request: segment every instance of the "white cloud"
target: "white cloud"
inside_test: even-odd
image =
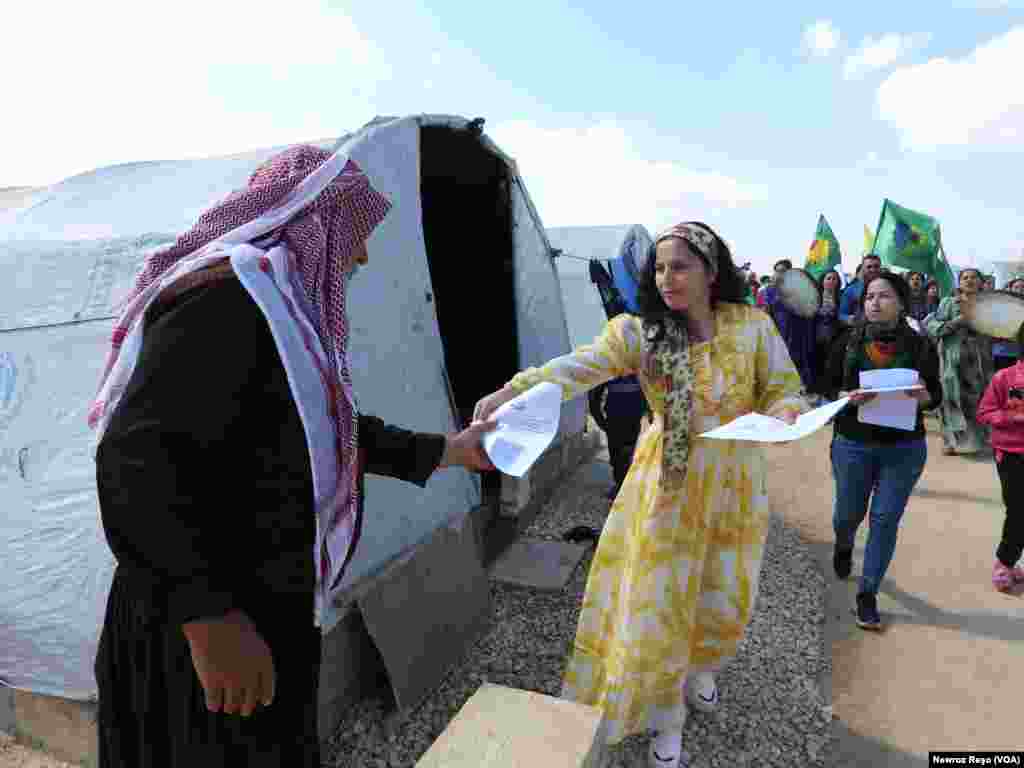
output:
[[[826,57],[839,47],[842,38],[839,31],[830,20],[819,20],[805,27],[803,38],[803,45],[805,50],[812,55]]]
[[[714,213],[767,201],[766,189],[713,170],[696,170],[674,160],[654,159],[643,156],[627,128],[611,120],[604,120],[586,128],[545,128],[526,121],[500,123],[486,131],[504,151],[514,158],[546,226],[560,226],[638,223],[657,229],[684,218],[709,220],[718,218]]]
[[[5,103],[17,106],[17,118],[5,114],[0,160],[0,184],[50,184],[68,175],[111,163],[220,154],[340,133],[355,126],[355,119],[338,125],[338,103],[367,120],[376,83],[391,79],[391,68],[378,47],[363,36],[346,13],[324,9],[321,0],[294,0],[285,17],[271,0],[227,1],[182,0],[169,4],[115,0],[94,4],[60,2],[60,24],[52,24],[53,3],[16,3],[4,10],[6,29],[47,30],[47,35],[9,34],[0,48]]]
[[[906,35],[891,33],[876,38],[866,37],[858,48],[846,58],[844,65],[844,78],[849,79],[857,79],[871,72],[891,66],[911,52],[926,45],[931,36],[927,35]]]
[[[1018,74],[1024,70],[1024,26],[1018,26],[1002,36],[989,41],[962,59],[936,58],[922,64],[896,70],[878,87],[877,104],[880,117],[894,125],[900,133],[903,148],[917,150],[933,150],[941,146],[1004,147],[1020,148],[1024,139],[1024,80]]]

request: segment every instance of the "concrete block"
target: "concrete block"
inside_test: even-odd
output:
[[[491,578],[500,582],[546,590],[558,590],[564,588],[586,551],[588,547],[572,543],[531,539],[520,539],[512,544],[491,568]]]
[[[488,534],[494,523],[499,511],[500,503],[489,503],[474,507],[469,511],[473,521],[473,529],[478,555],[480,562],[485,564],[488,560]]]
[[[604,762],[605,752],[601,731],[602,713],[599,709],[529,691],[484,684],[466,703],[438,739],[418,762],[416,768],[520,768],[527,766],[550,768],[600,768]]]
[[[486,627],[490,614],[490,586],[478,554],[472,516],[467,514],[459,531],[444,526],[417,549],[410,560],[394,571],[384,574],[358,602],[368,629],[384,661],[395,700],[402,711],[414,707],[441,683],[450,668],[460,660],[467,649]]]
[[[371,638],[359,611],[353,608],[322,638],[321,651],[321,666],[318,696],[318,730],[321,741],[331,737],[347,710],[356,703],[386,686],[386,678],[383,662]]]
[[[504,514],[506,510],[513,510],[513,514],[516,513],[530,502],[533,486],[532,480],[536,466],[536,464],[521,477],[517,478],[502,474],[501,499],[501,506]]]

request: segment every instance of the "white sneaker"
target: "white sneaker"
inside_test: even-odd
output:
[[[673,734],[657,734],[650,742],[648,753],[648,762],[649,768],[684,768],[689,765],[690,755],[682,750],[681,739],[681,734],[677,732]]]
[[[706,673],[695,674],[688,677],[685,688],[687,701],[691,707],[705,713],[713,712],[717,708],[719,701],[719,693],[713,673],[705,672]]]

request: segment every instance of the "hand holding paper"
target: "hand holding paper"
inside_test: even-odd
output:
[[[787,442],[800,439],[815,432],[826,424],[849,402],[849,398],[844,398],[801,415],[792,426],[779,419],[755,413],[746,414],[727,424],[699,435],[704,438],[772,443]]]
[[[485,453],[483,446],[483,436],[497,427],[497,422],[493,420],[473,422],[470,426],[458,433],[446,436],[444,453],[438,469],[454,466],[460,466],[472,472],[490,471],[496,469]]]
[[[896,368],[860,372],[861,393],[869,392],[878,395],[870,400],[863,400],[859,408],[858,418],[861,423],[912,431],[917,423],[918,400],[908,394],[912,391],[921,389],[918,372],[910,369]]]
[[[562,390],[556,384],[542,383],[498,407],[489,417],[499,423],[496,430],[483,434],[483,446],[494,465],[504,473],[519,478],[530,468],[549,446],[557,432],[561,410]]]

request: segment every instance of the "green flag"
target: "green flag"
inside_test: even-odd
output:
[[[841,262],[841,254],[839,245],[825,217],[820,214],[814,239],[810,246],[805,268],[815,279],[819,279],[827,272],[837,268]]]
[[[926,274],[938,282],[942,296],[951,295],[953,290],[953,275],[943,253],[939,222],[930,216],[898,205],[887,199],[883,205],[872,251],[880,257],[884,265],[896,266]]]
[[[940,240],[939,250],[937,256],[937,264],[935,273],[930,275],[938,283],[941,297],[952,296],[956,285],[956,280],[952,269],[949,264]]]

